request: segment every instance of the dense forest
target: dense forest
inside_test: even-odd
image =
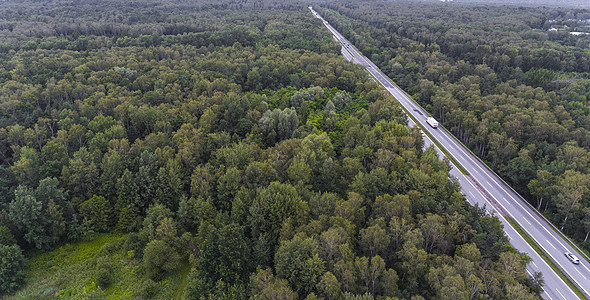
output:
[[[429,5],[388,2],[356,2],[322,2],[325,8],[321,10],[329,21],[355,44],[387,74],[444,124],[450,131],[505,179],[536,208],[543,213],[559,228],[579,242],[586,250],[590,250],[590,68],[589,34],[575,35],[576,30],[589,32],[590,10],[571,10],[560,8],[531,8]]]
[[[303,3],[285,0],[253,1],[224,0],[220,1],[19,1],[7,0],[0,7],[0,260],[0,295],[16,299],[57,298],[272,299],[538,299],[541,277],[530,278],[524,268],[530,259],[510,246],[497,217],[487,215],[484,208],[469,206],[449,172],[450,162],[440,159],[433,148],[424,149],[420,131],[406,127],[407,121],[395,100],[371,81],[363,70],[340,57],[339,46]],[[504,74],[464,61],[459,72],[441,52],[442,46],[415,44],[409,48],[438,61],[441,69],[433,80],[421,79],[421,68],[412,57],[394,63],[395,79],[407,86],[423,81],[431,90],[414,88],[422,100],[454,97],[451,91],[478,98],[476,74],[463,79],[463,73],[481,69],[500,85]],[[522,93],[528,102],[544,108],[538,97],[552,98],[543,90],[516,85],[516,81],[501,85],[507,93]],[[574,127],[586,134],[576,114],[563,106],[557,122],[571,121],[565,132]],[[554,146],[556,153],[584,148],[575,140]],[[572,162],[555,164],[580,177],[587,169],[574,170],[569,165],[583,159],[578,154]],[[484,109],[495,102],[478,100],[481,115],[497,115]],[[509,151],[495,160],[497,167],[506,164],[513,153]],[[522,160],[537,158],[537,151],[522,149]],[[439,88],[442,78],[456,78],[449,86],[449,91]],[[486,144],[481,153],[497,153]],[[374,58],[387,56],[372,48]],[[551,176],[560,187],[561,174]],[[335,23],[342,27],[362,22]],[[401,45],[409,39],[390,39]],[[570,225],[578,215],[572,209]],[[367,33],[379,32],[366,25]],[[500,88],[490,83],[490,92]],[[505,74],[513,75],[510,64]],[[495,128],[504,129],[499,119]],[[516,139],[509,146],[516,151]]]

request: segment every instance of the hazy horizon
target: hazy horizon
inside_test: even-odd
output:
[[[400,1],[415,2],[444,2],[446,1],[454,3],[467,4],[483,4],[506,5],[529,6],[541,6],[564,7],[568,7],[583,8],[590,9],[590,2],[587,0],[402,0]]]

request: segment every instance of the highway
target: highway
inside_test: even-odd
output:
[[[363,66],[388,92],[394,96],[405,109],[419,124],[422,129],[427,131],[453,158],[469,175],[465,175],[456,168],[451,169],[451,174],[457,178],[468,201],[473,204],[484,204],[498,216],[504,225],[504,229],[512,245],[521,252],[527,253],[532,260],[527,266],[527,271],[531,274],[535,272],[542,272],[544,281],[544,292],[542,296],[546,299],[580,299],[574,292],[506,220],[510,218],[520,226],[536,243],[542,250],[570,279],[586,297],[590,299],[590,267],[588,263],[577,250],[573,248],[557,233],[557,229],[531,207],[490,169],[447,131],[444,127],[432,128],[426,123],[426,119],[430,115],[380,71],[378,67],[365,57],[325,20],[310,7],[313,14],[322,21],[335,37],[351,54],[353,62]],[[581,263],[577,265],[572,263],[564,254],[567,250],[580,258]],[[424,135],[426,143],[433,144],[429,137]],[[411,120],[410,125],[416,125]]]

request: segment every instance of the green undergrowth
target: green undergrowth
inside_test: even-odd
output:
[[[109,234],[96,234],[92,240],[66,244],[47,252],[41,252],[33,251],[28,253],[27,284],[15,294],[6,297],[6,299],[121,299],[146,298],[138,295],[150,284],[143,273],[143,269],[140,258],[135,258],[133,252],[126,252],[121,246],[125,241],[127,235],[112,233]],[[177,271],[152,284],[150,295],[153,299],[180,299],[186,283],[186,279],[190,271],[189,263],[184,263],[182,267]],[[102,257],[112,263],[111,282],[107,287],[100,287],[96,281],[96,268],[97,260]]]

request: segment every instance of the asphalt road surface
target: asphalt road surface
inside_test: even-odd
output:
[[[580,299],[573,291],[506,220],[506,216],[517,222],[547,255],[570,279],[586,296],[590,298],[590,268],[588,263],[577,250],[572,248],[556,231],[556,229],[532,208],[491,170],[462,145],[443,127],[431,128],[425,120],[430,115],[418,105],[387,77],[380,71],[378,67],[365,57],[325,20],[310,7],[313,14],[322,21],[335,37],[352,56],[352,61],[357,64],[363,65],[370,74],[397,99],[402,106],[416,119],[423,129],[427,131],[470,175],[464,175],[456,168],[451,169],[451,174],[457,178],[463,193],[470,203],[484,205],[500,217],[512,245],[520,251],[526,253],[532,258],[532,262],[528,264],[527,271],[531,274],[535,272],[542,272],[544,281],[544,292],[542,296],[546,299]],[[580,258],[581,263],[576,265],[569,261],[564,254],[567,250]],[[429,137],[424,135],[425,143],[433,144]],[[415,126],[414,122],[410,120],[411,126]],[[444,155],[438,148],[439,155]]]

